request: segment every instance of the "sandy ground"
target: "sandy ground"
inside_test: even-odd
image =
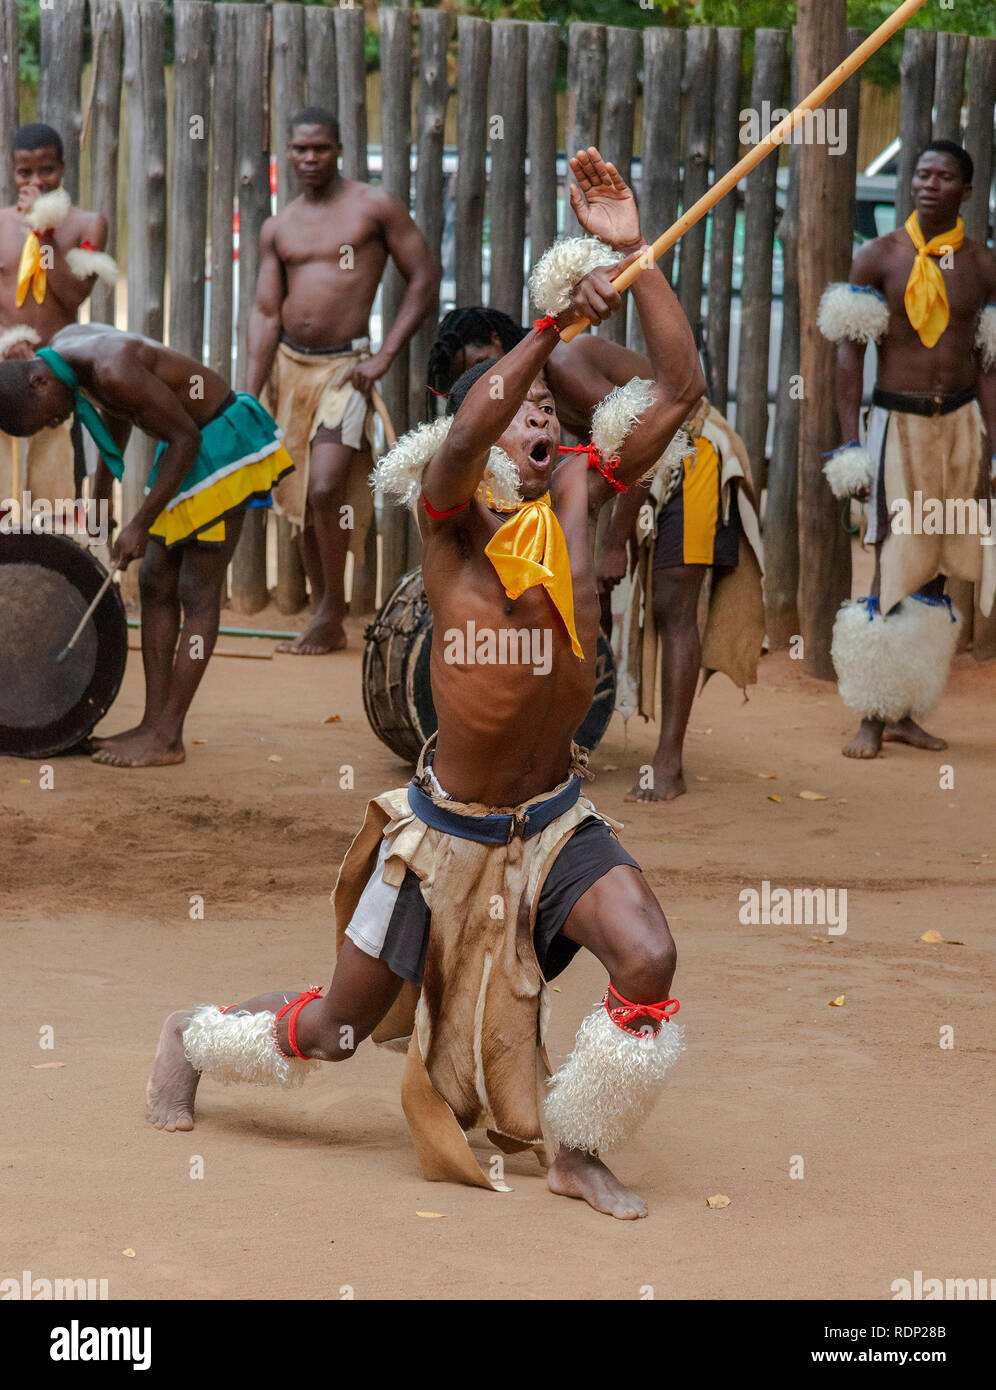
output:
[[[676,986],[689,1049],[645,1131],[613,1166],[650,1201],[649,1220],[623,1225],[547,1192],[533,1157],[508,1160],[509,1195],[427,1183],[420,1176],[399,1103],[401,1060],[370,1045],[292,1094],[202,1084],[195,1132],[167,1136],[144,1124],[143,1090],[161,1019],[172,1008],[327,980],[334,955],[327,893],[368,796],[405,780],[406,770],[368,731],[360,695],[360,622],[350,623],[352,649],[333,658],[212,661],[188,725],[188,762],[180,768],[116,772],[79,757],[55,760],[53,789],[41,789],[38,764],[2,758],[3,870],[2,1277],[107,1277],[111,1298],[678,1298],[889,1299],[896,1278],[987,1276],[987,1006],[996,850],[991,846],[995,669],[962,656],[931,726],[952,739],[947,755],[891,747],[877,764],[857,764],[839,756],[852,722],[831,687],[808,679],[784,653],[766,659],[749,703],[718,677],[695,705],[686,748],[690,795],[671,806],[624,807],[623,795],[656,742],[652,728],[616,721],[594,757],[596,803],[627,824],[622,836],[664,904],[679,946]],[[847,934],[832,937],[818,926],[742,926],[739,893],[768,879],[773,886],[847,888]],[[555,1064],[568,1052],[580,1017],[605,988],[600,965],[581,957],[558,982],[551,1041]],[[140,712],[141,670],[135,655],[104,731],[126,727]],[[927,944],[919,938],[932,927],[960,944]],[[954,768],[954,790],[940,789],[942,763]],[[203,896],[204,920],[190,919],[192,894]],[[354,768],[355,789],[340,789],[341,768]],[[714,1193],[732,1199],[724,1211],[706,1207]],[[54,1029],[54,1048],[40,1049],[43,1028]],[[271,611],[258,624],[289,625]]]

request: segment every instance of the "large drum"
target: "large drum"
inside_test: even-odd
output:
[[[373,732],[391,750],[410,763],[415,764],[425,742],[438,727],[430,685],[430,659],[433,619],[423,588],[420,567],[403,575],[366,631],[362,678],[364,707]],[[595,748],[608,727],[615,704],[615,667],[610,645],[601,631],[598,640],[595,696],[585,719],[575,735],[575,741],[584,748]]]
[[[110,706],[119,690],[127,659],[128,631],[124,607],[117,589],[111,585],[74,647],[60,664],[57,659],[108,573],[90,552],[68,537],[54,534],[15,533],[0,536],[0,755],[40,758],[68,750],[86,738]]]

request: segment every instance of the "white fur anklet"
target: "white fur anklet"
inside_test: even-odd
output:
[[[931,602],[909,597],[885,619],[876,608],[869,617],[869,600],[847,601],[839,608],[834,626],[831,653],[842,701],[860,717],[895,722],[907,716],[922,717],[938,702],[946,683],[961,628],[961,615],[942,600]]]
[[[988,305],[981,313],[975,342],[982,355],[983,371],[988,372],[996,368],[996,302]]]
[[[671,1022],[664,1023],[656,1037],[636,1037],[613,1022],[602,1002],[582,1022],[573,1052],[549,1081],[550,1088],[544,1107],[548,1126],[561,1145],[590,1152],[603,1151],[624,1143],[648,1115],[668,1074],[684,1047],[684,1028]]]
[[[292,1087],[301,1085],[309,1072],[320,1066],[320,1062],[284,1057],[276,1048],[272,1032],[276,1017],[273,1012],[247,1013],[224,1013],[217,1005],[204,1005],[195,1010],[183,1034],[185,1055],[196,1069],[224,1085],[241,1082]]]

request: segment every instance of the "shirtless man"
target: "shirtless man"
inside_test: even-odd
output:
[[[146,710],[138,727],[113,737],[96,739],[94,761],[116,767],[160,766],[184,761],[183,723],[217,638],[222,586],[247,503],[266,500],[274,481],[293,466],[281,443],[275,422],[251,396],[233,393],[221,376],[194,360],[149,339],[101,325],[76,325],[63,329],[34,358],[0,363],[0,428],[13,435],[32,435],[67,418],[75,410],[101,452],[96,491],[99,498],[109,496],[112,472],[120,481],[124,470],[123,451],[134,426],[161,442],[146,498],[115,540],[111,555],[120,569],[141,558],[142,653],[146,682]],[[244,465],[232,452],[233,438],[245,453]]]
[[[374,515],[367,479],[371,463],[372,430],[371,389],[406,345],[436,300],[440,273],[404,202],[380,188],[341,177],[336,164],[341,151],[337,119],[325,110],[308,107],[292,119],[287,155],[304,192],[262,227],[257,291],[248,331],[247,391],[265,398],[282,429],[297,471],[275,492],[275,508],[294,522],[315,614],[302,636],[275,649],[310,656],[344,648],[344,569],[349,547],[362,560],[364,538]],[[368,317],[389,256],[408,283],[398,314],[376,355],[370,356]]]
[[[48,125],[32,124],[19,128],[13,141],[13,165],[18,194],[16,205],[0,209],[0,360],[30,359],[36,346],[50,343],[55,334],[75,321],[78,311],[99,278],[113,282],[117,272],[112,259],[104,253],[107,239],[107,220],[100,214],[74,207],[61,186],[64,170],[61,135]],[[73,447],[68,423],[44,430],[31,440],[27,453],[25,487],[34,497],[54,501],[76,498],[78,490]]]
[[[849,285],[831,286],[820,305],[820,328],[837,344],[837,405],[844,445],[833,454],[824,471],[836,496],[868,498],[866,542],[875,546],[875,577],[869,598],[842,606],[835,627],[833,651],[843,702],[863,717],[859,731],[842,751],[850,758],[875,758],[884,740],[935,751],[948,746],[915,723],[941,695],[957,641],[958,621],[944,593],[945,576],[979,582],[984,552],[978,534],[958,534],[946,519],[952,508],[970,508],[989,494],[986,461],[996,445],[996,262],[987,248],[964,237],[959,210],[972,193],[973,161],[959,145],[937,140],[918,157],[912,180],[914,211],[905,226],[862,247],[852,262]],[[866,426],[867,450],[858,443],[865,350],[871,340],[878,344],[876,388]],[[939,534],[911,534],[909,521],[917,496],[947,511]]]
[[[612,631],[612,590],[634,568],[636,576],[629,603],[636,627],[644,619],[639,641],[617,656],[622,670],[631,659],[637,709],[650,720],[656,715],[652,681],[643,677],[660,641],[660,735],[649,773],[643,771],[625,799],[632,802],[670,801],[685,793],[683,743],[702,661],[698,614],[699,595],[708,569],[715,571],[709,611],[731,637],[718,648],[710,648],[712,659],[739,686],[754,682],[763,636],[760,536],[744,445],[720,413],[703,401],[694,412],[694,451],[678,476],[656,481],[652,491],[636,486],[616,499],[596,553],[596,579],[601,605],[601,626],[609,637]],[[589,439],[592,414],[610,390],[651,372],[647,358],[589,333],[556,346],[545,369],[562,426],[580,439]],[[502,312],[482,307],[457,308],[443,318],[427,364],[430,396],[445,396],[459,375],[481,361],[498,358],[527,332]],[[723,579],[741,562],[748,570],[734,596],[723,584]],[[608,270],[592,271],[592,284],[608,286]],[[726,603],[735,604],[736,622],[723,622]],[[649,596],[642,593],[645,574],[652,576]],[[741,553],[741,532],[754,553]],[[648,565],[641,551],[646,547],[652,554]]]
[[[676,954],[664,915],[640,872],[580,791],[572,736],[592,700],[599,612],[590,535],[592,517],[611,496],[611,460],[593,468],[575,454],[556,465],[560,425],[544,371],[558,340],[551,317],[499,361],[480,364],[456,383],[446,419],[408,434],[378,466],[377,483],[403,500],[416,499],[425,544],[423,570],[437,635],[430,658],[439,734],[425,749],[413,784],[377,799],[340,872],[335,901],[340,948],[329,995],[266,993],[231,1011],[209,1006],[173,1014],[164,1025],[147,1095],[151,1123],[168,1130],[190,1130],[198,1075],[295,1083],[310,1069],[307,1059],[342,1061],[385,1019],[389,1037],[407,1036],[414,1014],[401,1021],[399,991],[422,987],[402,1095],[425,1175],[487,1185],[460,1131],[482,1123],[506,1152],[541,1143],[535,1055],[546,984],[582,945],[595,953],[611,977],[606,999],[584,1022],[573,1053],[551,1082],[545,1109],[548,1130],[561,1147],[546,1177],[551,1190],[624,1220],[646,1215],[646,1204],[611,1173],[595,1152],[620,1140],[645,1116],[682,1044],[670,988]],[[663,274],[654,266],[632,289],[647,342],[653,380],[629,384],[623,405],[637,404],[638,421],[617,431],[615,479],[630,484],[652,466],[705,387],[692,333]],[[644,246],[635,201],[617,172],[593,148],[571,162],[580,186],[571,196],[581,224],[622,256]],[[499,641],[530,631],[550,634],[550,664],[449,660],[448,647],[469,625]],[[618,294],[581,280],[557,326],[580,313],[598,323],[620,304]]]

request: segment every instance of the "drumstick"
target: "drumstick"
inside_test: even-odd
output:
[[[69,641],[56,657],[56,664],[61,664],[76,644],[84,628],[103,598],[118,568],[117,562],[114,562],[97,593],[81,619]]]
[[[925,4],[927,0],[905,0],[891,16],[860,45],[741,160],[716,183],[666,231],[611,283],[617,291],[623,291],[655,261],[672,248],[684,234],[713,208],[741,179],[784,142],[806,114],[823,104],[851,75]],[[583,317],[572,322],[560,333],[561,341],[570,342],[591,322]]]

